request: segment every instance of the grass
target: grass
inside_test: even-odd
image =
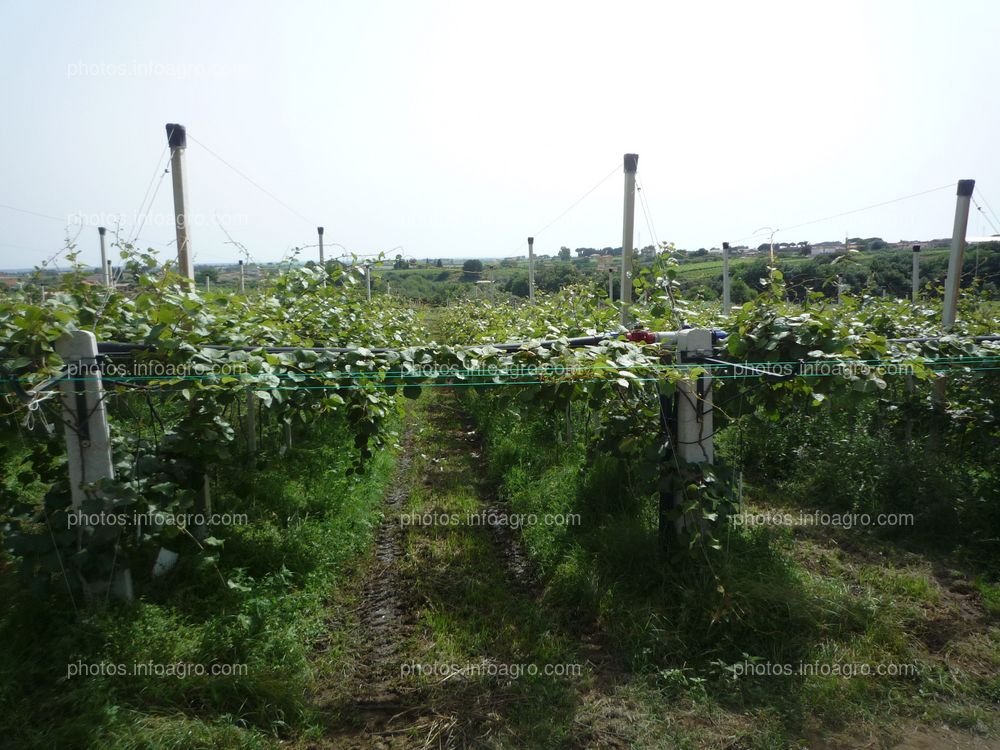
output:
[[[316,424],[298,438],[309,450],[293,451],[285,460],[255,472],[222,478],[215,502],[216,512],[247,512],[251,523],[220,531],[226,540],[218,571],[200,568],[189,559],[129,605],[115,605],[77,620],[68,609],[29,596],[17,587],[8,569],[0,577],[3,604],[0,614],[0,724],[4,729],[3,741],[17,748],[81,747],[130,748],[265,748],[318,722],[308,698],[314,680],[313,645],[328,632],[326,600],[350,571],[351,564],[370,544],[383,487],[392,467],[391,452],[381,452],[363,477],[348,477],[345,471],[353,453],[345,430],[333,420]],[[131,673],[133,665],[153,663],[161,670],[172,664],[236,665],[245,675],[165,677],[158,674],[66,677],[75,666],[120,665]],[[219,574],[237,586],[223,587]]]
[[[491,726],[505,742],[517,747],[560,747],[571,733],[575,688],[567,678],[527,673],[534,667],[544,670],[546,665],[578,665],[581,660],[577,640],[560,629],[552,614],[536,602],[528,586],[513,573],[492,528],[463,522],[470,516],[485,510],[490,488],[476,480],[477,463],[469,436],[454,424],[459,420],[450,396],[438,393],[422,405],[430,427],[417,436],[415,472],[427,480],[414,484],[407,511],[414,513],[447,514],[463,521],[459,524],[416,526],[409,530],[403,574],[418,605],[417,622],[406,657],[419,665],[453,665],[468,672],[450,677],[439,674],[412,675],[410,686],[425,693],[440,713],[453,712],[465,728],[461,731],[489,732]],[[513,674],[510,680],[484,673],[490,669]],[[500,723],[489,716],[490,711],[504,716]]]
[[[992,615],[996,616],[1000,616],[1000,584],[987,582],[983,580],[977,580],[976,586],[981,596],[984,608]]]
[[[698,563],[660,556],[650,518],[654,499],[638,508],[621,504],[614,493],[630,479],[620,465],[591,463],[581,442],[553,440],[554,424],[548,415],[513,417],[501,396],[470,395],[467,400],[484,432],[491,473],[515,512],[561,512],[575,501],[583,516],[579,527],[526,529],[521,538],[540,571],[547,601],[557,602],[562,611],[598,621],[636,678],[638,699],[654,714],[673,716],[688,729],[674,737],[680,746],[709,747],[719,738],[713,733],[722,726],[745,747],[790,747],[852,727],[877,737],[918,718],[984,731],[997,726],[997,674],[1000,669],[1000,631],[989,623],[997,602],[994,584],[978,583],[982,603],[963,593],[959,580],[947,585],[938,581],[927,559],[880,539],[845,529],[838,537],[803,535],[789,528],[729,527],[722,552]],[[865,669],[897,673],[849,677],[826,673],[834,669]],[[794,674],[776,676],[752,673],[769,665],[793,665]],[[761,507],[769,505],[767,492],[757,495]]]

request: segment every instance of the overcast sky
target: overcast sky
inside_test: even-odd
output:
[[[977,198],[1000,211],[1000,105],[998,101],[1000,2],[912,2],[455,2],[44,2],[5,0],[0,5],[4,121],[0,143],[0,204],[46,217],[0,208],[0,267],[29,267],[58,251],[69,228],[90,263],[99,259],[96,225],[121,223],[122,237],[136,236],[147,186],[155,195],[137,243],[174,253],[170,175],[163,174],[168,121],[188,127],[187,171],[195,263],[239,258],[220,224],[258,260],[278,260],[293,247],[316,244],[316,225],[325,225],[327,241],[360,253],[383,251],[425,258],[524,254],[526,236],[536,234],[536,252],[553,253],[561,247],[622,245],[622,154],[639,153],[639,177],[651,215],[648,221],[637,203],[637,242],[670,241],[689,249],[768,239],[762,226],[777,228],[776,242],[879,235],[889,241],[950,236],[957,179],[976,178]],[[875,209],[792,229],[794,225],[943,186],[942,190]],[[974,207],[969,235],[995,232]],[[278,199],[269,196],[214,157],[212,151]],[[599,182],[592,194],[551,226],[545,227]]]

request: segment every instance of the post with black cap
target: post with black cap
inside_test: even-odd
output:
[[[920,248],[922,247],[918,244],[914,244],[912,247],[912,301],[914,303],[918,302],[919,286]]]
[[[100,240],[101,264],[101,272],[105,287],[111,287],[111,281],[109,271],[109,266],[106,251],[106,227],[98,227],[99,238]]]
[[[166,125],[168,144],[171,151],[171,166],[178,261],[178,272],[193,281],[194,275],[191,260],[191,248],[186,205],[186,180],[184,155],[186,150],[186,128],[182,125],[173,123]]]
[[[245,270],[244,262],[241,258],[238,262],[239,266],[239,290],[240,294],[245,294]]]
[[[318,237],[319,259],[319,265],[322,272],[322,286],[325,287],[327,274],[326,271],[324,253],[324,228],[322,226],[317,227]]]
[[[975,184],[973,178],[958,181],[956,205],[947,276],[945,286],[945,293],[942,319],[944,330],[949,331],[954,325],[956,317],[966,242],[965,242],[971,199]],[[927,445],[928,450],[931,454],[939,448],[942,434],[946,421],[945,408],[947,393],[947,377],[940,377],[935,381],[932,397],[936,419],[932,424]]]
[[[723,315],[729,315],[731,308],[731,294],[729,266],[730,256],[730,246],[728,242],[723,242],[722,248],[723,256]]]
[[[964,179],[958,181],[957,192],[957,198],[945,292],[943,316],[943,327],[949,331],[955,323],[966,241],[966,236],[971,199],[975,184],[975,179]]]
[[[534,265],[534,258],[533,247],[534,237],[528,237],[528,275],[529,297],[529,302],[534,302],[535,296]]]
[[[635,189],[638,154],[624,154],[624,174],[625,178],[622,256],[621,291],[621,324],[627,328],[631,323],[629,307],[632,301],[632,264],[634,224]]]

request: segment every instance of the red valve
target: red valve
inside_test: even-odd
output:
[[[626,339],[633,342],[651,344],[656,342],[656,335],[651,331],[640,329],[635,329],[626,333]]]

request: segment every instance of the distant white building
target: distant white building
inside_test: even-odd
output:
[[[845,244],[840,242],[823,242],[810,245],[810,255],[813,256],[836,253],[845,251]]]

